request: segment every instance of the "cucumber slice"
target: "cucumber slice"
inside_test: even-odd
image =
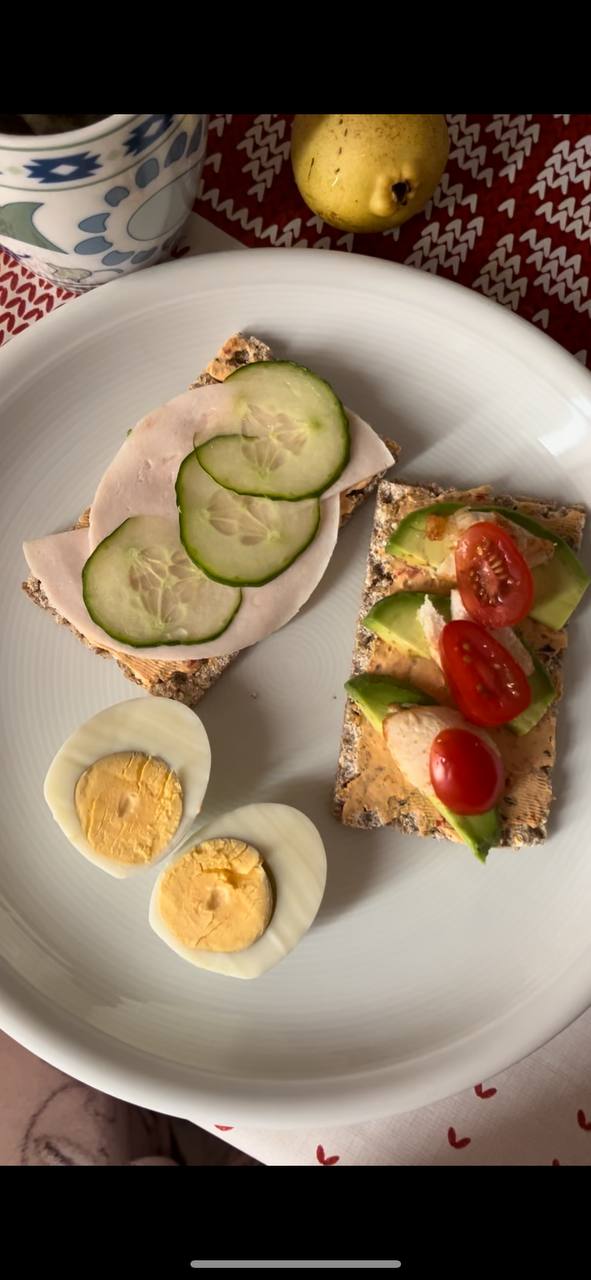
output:
[[[224,384],[234,393],[233,412],[238,430],[236,434],[218,436],[195,448],[201,465],[217,483],[237,493],[293,501],[319,495],[335,481],[345,468],[350,456],[350,429],[345,409],[328,383],[302,366],[285,361],[269,361],[248,365],[231,375]]]
[[[196,567],[180,543],[176,523],[161,517],[138,516],[129,518],[97,546],[85,564],[82,573],[82,591],[85,605],[92,620],[115,640],[139,648],[163,645],[198,644],[214,639],[225,631],[240,606],[242,594],[239,590],[213,582]]]
[[[181,540],[191,560],[211,578],[218,582],[235,586],[259,586],[270,581],[286,570],[313,540],[320,522],[320,503],[316,498],[295,503],[264,498],[239,495],[217,484],[200,465],[192,452],[181,464],[176,483],[177,502],[179,509]]]

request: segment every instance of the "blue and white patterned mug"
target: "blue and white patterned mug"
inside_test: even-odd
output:
[[[0,244],[38,274],[72,290],[81,291],[154,263],[172,248],[196,198],[206,148],[208,115],[112,115],[90,126],[70,132],[36,137],[0,134]]]

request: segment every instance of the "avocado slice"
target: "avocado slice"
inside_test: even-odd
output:
[[[423,657],[431,656],[423,630],[417,616],[419,610],[427,597],[447,621],[450,617],[449,597],[421,592],[400,592],[377,602],[363,620],[364,625],[389,643]],[[544,667],[528,647],[535,669],[528,677],[531,693],[531,702],[524,712],[506,726],[519,735],[525,735],[539,722],[547,709],[556,698],[556,690]]]
[[[552,629],[559,630],[564,626],[580,602],[591,580],[577,558],[565,542],[556,543],[555,553],[552,559],[544,564],[536,567],[532,571],[535,592],[534,603],[530,616]]]
[[[397,682],[390,677],[371,673],[352,677],[344,686],[350,698],[356,702],[368,720],[377,731],[381,734],[384,721],[394,705],[431,705],[435,702],[433,698],[412,686]]]
[[[363,620],[363,625],[389,643],[402,648],[412,654],[428,658],[430,653],[423,629],[417,617],[419,610],[427,597],[448,622],[451,616],[449,596],[437,595],[409,591],[396,593],[377,602]]]
[[[462,509],[465,504],[450,502],[437,502],[412,512],[402,520],[386,545],[386,552],[407,562],[438,567],[448,555],[451,548],[451,539],[441,535],[444,531],[438,527],[437,521]]]
[[[396,682],[391,677],[368,673],[350,679],[345,685],[349,697],[356,702],[372,726],[381,734],[384,722],[394,705],[433,705],[434,699],[410,686]],[[429,800],[480,861],[484,863],[491,847],[498,843],[499,831],[499,816],[495,808],[478,815],[461,815],[450,812],[436,797],[428,796]]]
[[[532,651],[526,646],[531,655],[535,670],[527,677],[531,692],[531,702],[527,708],[506,726],[518,735],[522,736],[530,732],[540,721],[548,708],[557,698],[556,690],[545,668]]]
[[[444,537],[428,536],[430,518],[448,516],[461,509],[497,513],[537,536],[553,543],[555,550],[551,560],[532,570],[535,590],[534,604],[530,616],[552,629],[559,630],[564,626],[582,598],[591,580],[580,561],[566,542],[531,517],[494,504],[478,504],[468,508],[463,503],[433,503],[405,517],[389,540],[386,549],[389,554],[411,563],[425,564],[436,567],[445,559],[451,548],[451,541]],[[432,523],[431,534],[437,535],[437,525]]]
[[[431,801],[445,819],[480,861],[484,863],[491,848],[498,844],[500,831],[500,827],[498,810],[494,808],[481,814],[471,815],[459,815],[450,811],[437,798],[429,797]]]

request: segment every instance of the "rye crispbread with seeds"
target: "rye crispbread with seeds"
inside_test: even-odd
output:
[[[234,653],[220,657],[181,661],[162,661],[119,653],[107,647],[98,647],[89,642],[49,605],[39,580],[31,577],[21,584],[24,591],[34,603],[51,614],[58,624],[69,628],[89,648],[97,655],[114,659],[125,676],[154,695],[172,698],[194,707],[239,654]],[[271,348],[259,339],[236,334],[226,341],[215,357],[194,382],[190,384],[190,389],[221,382],[237,369],[245,364],[273,359]],[[340,528],[344,525],[364,501],[376,489],[384,471],[340,494]],[[89,507],[82,514],[73,528],[88,526],[90,513]],[[395,462],[400,451],[397,442],[385,440]]]
[[[408,656],[364,627],[362,620],[377,600],[403,590],[440,592],[444,589],[427,566],[410,565],[386,553],[386,543],[404,516],[439,499],[474,504],[491,501],[530,516],[561,537],[576,551],[580,546],[586,517],[585,507],[510,496],[493,497],[489,486],[466,490],[441,489],[438,485],[411,485],[383,480],[378,489],[374,522],[353,656],[353,674],[380,672],[414,684],[442,703],[450,702],[441,671],[433,660]],[[422,794],[408,786],[382,739],[353,701],[347,699],[334,797],[334,814],[346,825],[371,829],[391,825],[407,834],[434,836],[459,842],[459,838]],[[507,728],[488,730],[503,754],[507,777],[506,793],[499,805],[501,820],[501,845],[518,848],[545,840],[552,797],[551,772],[555,759],[557,701],[528,734],[520,737]],[[567,642],[566,630],[554,631],[528,617],[518,630],[546,669],[561,697],[563,660]]]

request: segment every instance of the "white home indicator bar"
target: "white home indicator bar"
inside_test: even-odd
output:
[[[398,1260],[371,1260],[367,1261],[353,1260],[318,1261],[286,1260],[273,1261],[269,1260],[256,1261],[252,1260],[236,1261],[225,1261],[217,1260],[205,1261],[193,1260],[190,1264],[192,1268],[244,1269],[273,1268],[295,1269],[332,1268],[362,1269],[371,1268],[385,1269],[400,1268],[402,1263]]]

